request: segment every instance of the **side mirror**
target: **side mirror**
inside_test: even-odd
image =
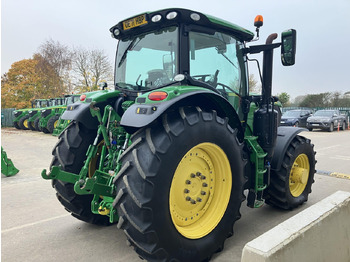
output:
[[[281,58],[283,66],[290,66],[295,64],[296,44],[296,30],[292,29],[282,32],[281,54]]]

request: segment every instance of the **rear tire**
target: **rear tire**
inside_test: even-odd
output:
[[[48,121],[47,126],[47,130],[50,132],[48,133],[53,133],[53,131],[56,126],[59,119],[59,116],[57,115],[55,115],[51,117]]]
[[[118,193],[113,205],[118,209],[119,219],[118,227],[123,229],[130,243],[141,257],[150,261],[202,261],[209,260],[214,253],[222,250],[226,239],[233,234],[233,224],[240,216],[239,210],[244,197],[243,190],[246,180],[243,172],[246,161],[243,157],[243,145],[237,140],[237,130],[233,130],[224,119],[217,116],[215,112],[204,112],[199,108],[187,107],[164,114],[162,118],[152,125],[137,132],[132,138],[133,143],[122,155],[122,167],[114,182]]]
[[[53,166],[59,166],[60,164],[62,170],[77,174],[79,174],[80,171],[86,158],[86,153],[89,146],[93,141],[96,135],[96,130],[90,130],[78,123],[72,122],[59,137],[59,140],[52,152],[53,158],[50,168]],[[57,198],[67,211],[71,213],[76,218],[88,223],[102,225],[109,225],[109,217],[100,215],[93,214],[91,211],[91,202],[94,195],[77,195],[74,191],[73,184],[57,180],[53,180],[52,185],[55,189]]]
[[[289,145],[283,159],[283,161],[279,171],[271,170],[271,180],[270,185],[264,193],[264,195],[267,204],[284,209],[292,209],[300,205],[308,200],[308,196],[311,192],[311,186],[314,181],[315,165],[316,162],[315,157],[314,147],[310,140],[300,136],[296,136]]]
[[[27,115],[23,116],[19,121],[18,124],[21,129],[25,130],[29,130],[28,123],[29,115]]]

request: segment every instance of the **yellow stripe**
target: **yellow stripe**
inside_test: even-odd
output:
[[[349,179],[350,181],[350,176],[349,174],[345,174],[336,172],[332,172],[331,174],[330,172],[330,176],[336,177],[338,178]]]

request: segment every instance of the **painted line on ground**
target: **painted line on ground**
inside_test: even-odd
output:
[[[21,229],[32,226],[43,223],[47,222],[61,218],[65,217],[70,216],[70,214],[66,214],[64,215],[53,217],[46,219],[31,223],[26,224],[19,226],[14,227],[7,229],[1,231],[1,233],[6,233]]]
[[[350,174],[346,174],[337,172],[324,171],[322,170],[317,170],[316,173],[321,175],[325,175],[338,178],[346,179],[350,180]]]

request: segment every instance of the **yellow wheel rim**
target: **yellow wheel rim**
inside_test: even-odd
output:
[[[310,168],[309,160],[306,154],[300,154],[295,160],[292,167],[289,178],[289,186],[291,194],[295,197],[297,197],[301,195],[305,189],[306,186],[309,178]]]
[[[97,146],[97,152],[96,156],[92,158],[89,164],[88,171],[88,175],[90,179],[94,174],[99,163],[103,144],[104,144],[104,140],[102,140],[102,142],[101,140]]]
[[[58,121],[57,119],[54,123],[54,128],[58,127],[57,126]]]
[[[27,119],[23,121],[23,124],[25,128],[29,128],[28,124],[28,120]]]
[[[219,223],[224,215],[228,205],[231,193],[232,184],[231,169],[229,161],[224,151],[217,145],[210,143],[201,143],[191,149],[184,155],[177,168],[173,177],[170,189],[169,201],[169,205],[172,221],[179,233],[190,239],[197,239],[205,236],[211,232]]]

